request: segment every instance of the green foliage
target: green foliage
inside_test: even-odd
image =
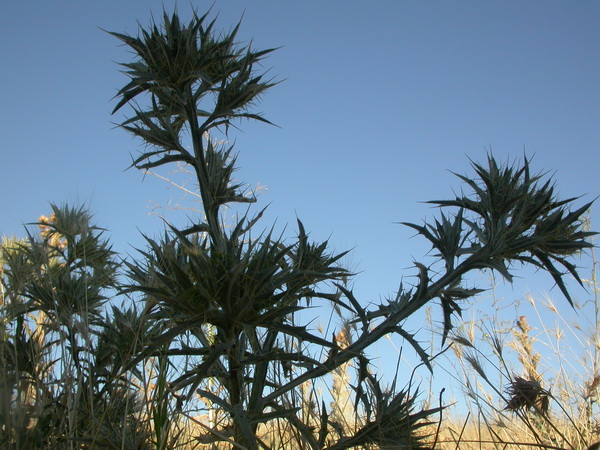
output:
[[[120,372],[121,367],[113,371],[114,376],[106,376],[104,354],[98,352],[98,334],[107,324],[101,313],[110,291],[114,291],[119,267],[107,242],[101,238],[102,231],[90,222],[91,217],[85,209],[52,206],[52,216],[40,219],[41,239],[36,239],[31,233],[26,241],[6,242],[1,246],[3,301],[0,316],[2,320],[0,363],[0,445],[9,448],[51,448],[71,445],[108,448],[141,448],[146,434],[139,419],[140,403],[130,385]]]
[[[214,136],[240,119],[267,120],[249,109],[275,83],[256,73],[257,64],[273,50],[256,51],[236,44],[239,23],[227,34],[215,34],[213,21],[196,14],[186,26],[175,13],[139,32],[137,37],[111,32],[134,52],[134,61],[122,64],[130,81],[119,91],[114,112],[131,107],[121,127],[148,144],[132,164],[141,171],[171,163],[185,164],[194,172],[204,213],[183,230],[170,226],[160,238],[146,237],[147,246],[134,258],[120,264],[85,209],[53,208],[53,215],[41,222],[42,241],[30,235],[28,241],[3,247],[2,372],[0,379],[2,414],[1,443],[22,446],[32,439],[42,447],[70,443],[92,448],[168,448],[190,442],[223,443],[243,448],[271,448],[284,441],[283,430],[302,448],[340,448],[384,446],[430,448],[429,426],[441,408],[422,408],[409,380],[405,389],[385,388],[372,373],[367,350],[388,334],[397,334],[412,346],[431,371],[431,358],[404,324],[419,309],[437,299],[443,308],[445,337],[463,300],[482,291],[466,285],[465,276],[473,271],[493,269],[510,279],[514,261],[548,271],[571,303],[559,266],[580,281],[570,257],[591,246],[588,240],[594,233],[582,230],[580,217],[590,204],[570,211],[574,199],[557,200],[551,182],[530,175],[529,160],[518,166],[500,166],[490,154],[487,166],[473,164],[477,179],[459,176],[473,192],[452,200],[431,202],[443,208],[458,208],[427,225],[406,224],[430,241],[438,257],[431,265],[415,262],[419,280],[376,308],[368,311],[348,286],[353,274],[339,263],[345,254],[332,254],[328,242],[313,242],[300,220],[296,237],[275,236],[275,230],[255,232],[263,211],[251,218],[248,211],[227,225],[222,213],[229,204],[255,202],[252,193],[232,178],[236,162],[233,147],[215,143]],[[306,386],[327,383],[328,377],[345,367],[353,367],[354,428],[343,427],[322,401],[311,403],[302,395]],[[337,311],[348,337],[344,344],[313,327],[304,313],[315,305]],[[211,419],[206,424],[191,413],[208,409]]]
[[[569,208],[576,199],[558,200],[551,180],[542,182],[542,175],[531,176],[529,162],[526,158],[521,166],[500,166],[490,154],[487,167],[472,162],[477,178],[457,175],[473,191],[471,196],[463,195],[451,200],[439,200],[429,202],[444,208],[457,207],[458,211],[451,220],[442,214],[441,222],[437,220],[432,224],[419,225],[405,223],[430,241],[437,254],[444,262],[448,273],[464,273],[473,269],[490,269],[498,272],[510,282],[513,278],[510,268],[516,262],[532,265],[549,273],[571,305],[574,305],[563,280],[564,274],[556,267],[556,263],[560,264],[582,285],[576,266],[567,259],[592,246],[588,239],[597,233],[582,230],[581,216],[591,207],[590,202],[572,212]],[[441,292],[440,298],[444,312],[444,337],[452,327],[451,315],[462,311],[457,301],[472,295],[477,291],[462,288],[456,280],[452,287]]]
[[[495,270],[508,279],[512,279],[508,266],[515,261],[531,264],[550,273],[571,305],[573,303],[564,283],[562,274],[554,264],[559,263],[581,284],[581,280],[574,265],[565,259],[593,246],[587,239],[596,233],[582,230],[581,217],[591,207],[591,201],[572,212],[568,209],[576,198],[558,200],[551,179],[541,183],[543,175],[531,176],[528,159],[522,166],[511,166],[499,167],[493,157],[489,155],[487,168],[475,163],[472,164],[479,179],[473,180],[465,176],[457,175],[473,190],[474,198],[462,196],[450,201],[431,201],[441,207],[455,206],[461,208],[460,220],[463,209],[476,214],[473,220],[463,219],[465,225],[476,235],[469,249],[456,247],[463,254],[477,255],[482,261],[482,266]]]

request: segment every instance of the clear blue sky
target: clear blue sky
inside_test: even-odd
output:
[[[255,48],[281,47],[264,64],[281,81],[256,108],[280,127],[247,123],[230,136],[237,141],[241,181],[268,186],[258,204],[271,204],[265,227],[276,217],[278,226],[292,233],[297,215],[316,239],[329,238],[338,251],[355,248],[346,261],[359,272],[355,287],[364,302],[375,301],[395,290],[402,275],[409,276],[412,259],[422,259],[427,248],[397,221],[418,221],[435,213],[420,201],[450,197],[461,183],[448,172],[469,173],[468,157],[481,162],[490,148],[501,161],[533,155],[533,168],[553,172],[562,196],[586,195],[588,201],[600,194],[600,3],[591,1],[463,1],[441,2],[394,1],[215,1],[213,8],[220,28],[228,29],[243,16],[240,39],[253,42]],[[112,125],[123,116],[110,117],[116,91],[128,81],[115,64],[131,58],[117,40],[99,29],[136,34],[137,26],[173,7],[171,1],[30,1],[0,0],[0,99],[0,201],[2,205],[0,235],[23,235],[22,225],[49,211],[48,202],[87,203],[101,226],[108,228],[116,251],[127,252],[142,244],[140,232],[154,236],[164,228],[160,219],[148,213],[155,202],[164,205],[182,195],[160,180],[127,168],[141,144]],[[213,2],[180,1],[180,16],[189,17],[190,3],[202,12]],[[169,211],[167,219],[184,224],[183,214]],[[532,287],[524,280],[514,290],[516,296]],[[599,229],[598,214],[591,216]],[[574,297],[587,295],[577,290]]]

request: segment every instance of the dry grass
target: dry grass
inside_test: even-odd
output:
[[[452,341],[452,370],[463,390],[464,398],[457,400],[457,405],[448,409],[436,448],[451,449],[544,448],[567,449],[584,449],[600,439],[598,392],[600,381],[599,352],[600,348],[599,297],[600,288],[597,281],[597,262],[592,250],[592,267],[590,279],[585,280],[591,297],[581,304],[575,304],[575,312],[556,307],[549,297],[541,301],[528,296],[525,302],[514,304],[515,318],[509,321],[497,307],[493,313],[466,321],[454,333]],[[466,404],[468,412],[464,413]]]

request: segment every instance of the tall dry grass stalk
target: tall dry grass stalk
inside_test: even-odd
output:
[[[600,288],[597,278],[597,262],[592,248],[590,278],[584,280],[591,296],[580,304],[575,303],[575,314],[558,311],[550,297],[540,300],[528,295],[525,302],[515,302],[514,307],[516,317],[510,321],[498,308],[483,321],[480,317],[464,322],[452,335],[453,363],[457,382],[462,385],[465,398],[457,400],[458,405],[468,405],[466,414],[457,407],[450,408],[440,440],[443,449],[528,448],[584,449],[600,438],[598,391],[600,384],[598,360],[600,346],[599,297]]]

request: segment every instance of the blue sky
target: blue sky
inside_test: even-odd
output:
[[[279,127],[244,122],[231,136],[239,153],[239,180],[268,187],[259,197],[259,205],[270,205],[265,227],[277,218],[277,226],[292,233],[298,216],[315,239],[328,239],[338,251],[354,248],[346,262],[360,274],[354,287],[365,304],[394,292],[402,276],[412,276],[411,261],[422,259],[428,248],[409,230],[395,223],[402,221],[418,222],[436,213],[421,201],[450,197],[462,185],[449,171],[469,173],[468,158],[483,162],[489,149],[502,161],[533,155],[533,169],[553,172],[562,197],[584,195],[586,202],[599,195],[600,137],[600,2],[585,1],[464,1],[442,2],[391,1],[215,1],[212,8],[220,28],[228,29],[243,16],[240,38],[259,48],[282,47],[264,62],[272,75],[281,81],[256,108]],[[0,235],[23,235],[22,225],[49,211],[48,202],[89,205],[99,225],[108,228],[115,250],[133,253],[132,247],[142,245],[141,231],[153,237],[164,228],[161,219],[151,213],[153,205],[179,201],[182,193],[159,180],[127,168],[141,144],[114,126],[123,116],[111,117],[112,97],[127,80],[115,63],[129,61],[131,56],[106,30],[136,34],[138,23],[145,24],[175,4],[169,1],[30,1],[0,0],[0,92],[2,108],[0,124],[0,201],[2,205]],[[531,289],[551,290],[550,278],[542,286],[523,279],[511,290],[516,297]],[[180,15],[189,18],[190,4],[204,12],[213,2],[179,2]],[[183,211],[169,211],[164,216],[175,223],[186,223]],[[583,299],[589,294],[577,289],[573,296]]]

